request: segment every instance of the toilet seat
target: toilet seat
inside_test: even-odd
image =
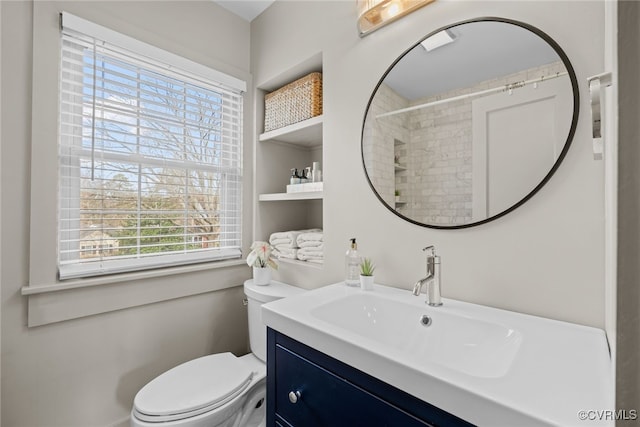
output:
[[[252,381],[254,373],[250,367],[231,353],[219,353],[192,360],[176,367],[162,374],[142,388],[135,398],[133,411],[137,419],[148,422],[163,422],[174,421],[196,416],[217,409],[230,402],[245,391]]]

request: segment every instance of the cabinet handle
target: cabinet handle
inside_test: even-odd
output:
[[[300,391],[290,391],[288,395],[289,399],[289,400],[292,404],[296,404],[301,397],[301,395]]]

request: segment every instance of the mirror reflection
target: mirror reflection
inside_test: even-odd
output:
[[[576,125],[578,96],[574,73],[565,55],[553,41],[537,30],[511,22],[492,20],[479,20],[455,25],[431,35],[408,51],[386,72],[371,98],[363,126],[362,147],[363,162],[369,182],[380,200],[397,214],[414,223],[437,228],[456,228],[479,224],[500,216],[518,206],[534,194],[551,175],[566,153]]]

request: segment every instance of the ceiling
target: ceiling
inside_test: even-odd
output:
[[[212,0],[217,4],[237,15],[249,22],[250,22],[259,15],[276,0]]]
[[[385,78],[385,83],[406,99],[413,100],[471,86],[479,83],[560,60],[558,55],[550,45],[538,35],[519,26],[506,23],[487,21],[468,23],[454,27],[449,30],[456,38],[455,42],[428,52],[420,44],[410,50]]]

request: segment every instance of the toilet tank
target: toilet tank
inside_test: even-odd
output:
[[[261,360],[266,362],[266,327],[262,321],[261,310],[262,304],[299,294],[306,290],[293,286],[272,280],[269,285],[255,285],[251,279],[244,282],[244,292],[247,297],[248,303],[248,316],[249,336],[251,351]]]

